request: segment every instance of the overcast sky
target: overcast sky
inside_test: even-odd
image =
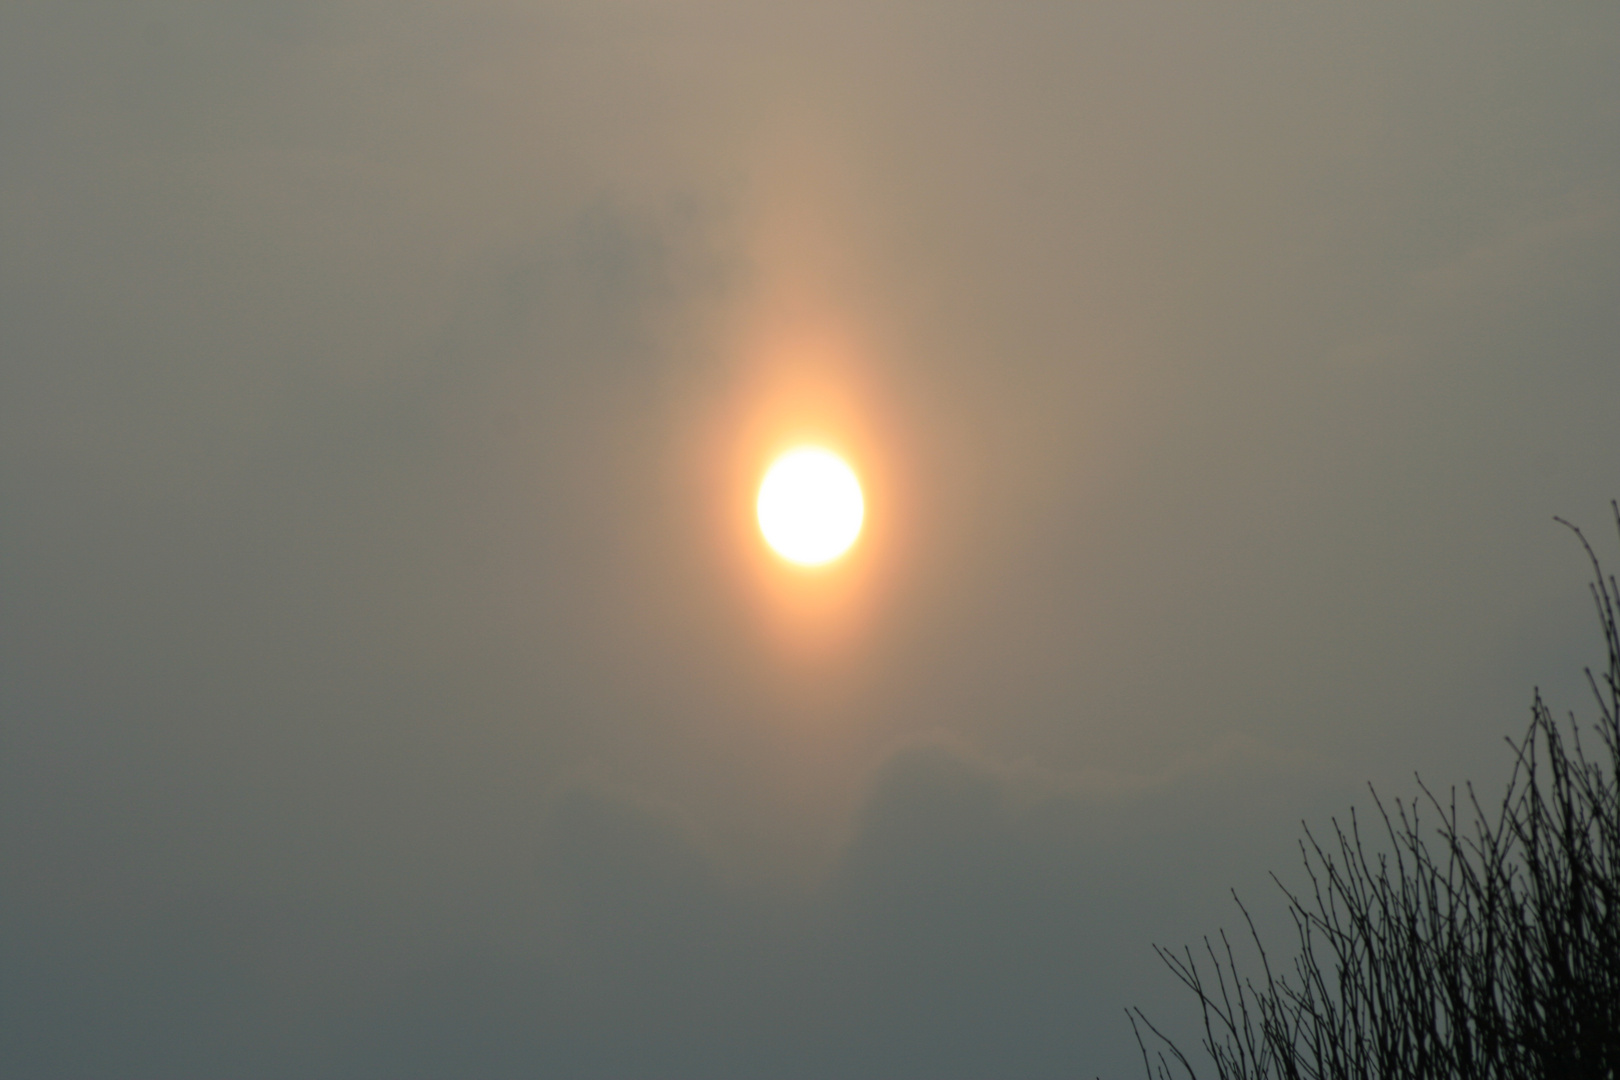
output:
[[[1615,4],[768,3],[648,0],[0,0],[0,1063],[16,1078],[544,1077],[613,1080],[957,1080],[1140,1075],[1125,1006],[1185,1025],[1195,1009],[1150,951],[1239,924],[1233,888],[1276,928],[1275,872],[1297,876],[1299,828],[1426,781],[1498,789],[1538,684],[1558,711],[1589,711],[1579,671],[1599,657],[1582,556],[1559,513],[1614,549],[1608,500],[1620,494],[1620,16]],[[749,514],[770,451],[812,434],[846,451],[866,482],[868,529],[834,571],[796,577],[763,551]]]

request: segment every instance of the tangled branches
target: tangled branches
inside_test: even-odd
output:
[[[1460,814],[1455,792],[1444,802],[1424,786],[1419,800],[1389,809],[1374,796],[1384,840],[1376,851],[1363,840],[1363,822],[1353,813],[1325,844],[1307,830],[1301,848],[1311,887],[1301,894],[1285,889],[1299,947],[1289,971],[1275,972],[1247,910],[1242,910],[1260,957],[1259,978],[1243,976],[1226,934],[1205,943],[1205,957],[1155,947],[1160,957],[1201,1002],[1204,1025],[1203,1047],[1219,1080],[1359,1080],[1407,1078],[1616,1080],[1620,1075],[1620,650],[1620,581],[1607,576],[1581,530],[1566,522],[1580,540],[1596,574],[1591,588],[1609,657],[1605,674],[1586,673],[1601,714],[1595,726],[1604,748],[1589,757],[1573,719],[1566,733],[1536,692],[1529,730],[1513,747],[1516,764],[1499,812],[1487,815],[1470,785]],[[1151,1080],[1199,1075],[1188,1056],[1136,1009],[1130,1014]],[[1149,1054],[1144,1026],[1160,1048]]]

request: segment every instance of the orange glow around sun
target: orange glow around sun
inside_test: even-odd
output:
[[[724,482],[716,490],[724,528],[723,559],[743,605],[760,621],[759,629],[794,656],[841,654],[868,636],[896,575],[895,426],[876,386],[868,378],[861,347],[835,335],[775,336],[751,342],[741,351],[750,358],[726,403],[726,418],[714,417],[710,430],[723,435]]]

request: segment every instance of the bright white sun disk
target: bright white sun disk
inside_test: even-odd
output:
[[[768,544],[788,561],[808,566],[829,562],[845,552],[857,538],[864,519],[864,502],[859,482],[850,467],[836,455],[822,448],[806,447],[787,452],[770,466],[758,492],[757,513],[760,527]]]

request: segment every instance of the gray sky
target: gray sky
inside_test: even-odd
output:
[[[1298,827],[1427,781],[1497,786],[1537,684],[1561,711],[1585,708],[1579,669],[1597,654],[1579,551],[1554,513],[1603,536],[1620,482],[1620,11],[1611,5],[818,4],[328,0],[6,0],[0,20],[0,1059],[26,1077],[1026,1078],[1136,1074],[1127,1004],[1184,1024],[1193,1008],[1150,952],[1237,923],[1232,887],[1275,924],[1273,871],[1294,872]],[[748,519],[769,450],[806,432],[845,448],[867,483],[869,529],[848,562],[807,582],[770,561]]]

